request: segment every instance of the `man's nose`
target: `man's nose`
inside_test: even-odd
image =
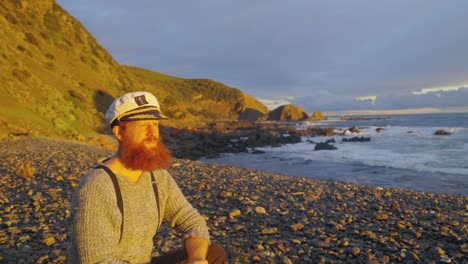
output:
[[[156,125],[149,124],[147,127],[147,135],[156,136],[154,137],[159,137],[159,127]]]

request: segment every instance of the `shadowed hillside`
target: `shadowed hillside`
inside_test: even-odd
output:
[[[114,98],[126,92],[142,90],[153,92],[161,102],[163,112],[173,119],[165,124],[172,126],[193,126],[202,125],[209,120],[248,118],[252,120],[268,111],[264,105],[239,90],[211,80],[177,78],[138,68],[120,65],[112,57],[80,23],[53,1],[47,0],[26,1],[14,0],[0,1],[0,94],[0,138],[7,137],[8,133],[51,136],[69,136],[73,134],[88,135],[104,131],[103,120],[107,107]]]
[[[309,117],[307,113],[302,107],[296,106],[289,104],[278,107],[267,114],[261,117],[261,120],[280,121],[296,121],[305,120]]]

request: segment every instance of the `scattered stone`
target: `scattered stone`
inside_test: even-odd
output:
[[[297,224],[293,224],[290,226],[293,231],[295,231],[302,230],[304,227],[305,226],[301,223],[295,223]]]
[[[439,261],[443,263],[450,263],[452,262],[451,258],[450,258],[447,256],[441,256],[440,260]]]
[[[386,214],[380,214],[376,216],[375,219],[380,221],[387,220],[389,216]]]
[[[172,169],[176,169],[180,167],[181,165],[181,163],[173,163],[171,166]]]
[[[314,239],[312,242],[312,244],[314,247],[323,248],[329,248],[331,246],[330,242]]]
[[[352,255],[359,255],[361,253],[361,249],[358,247],[351,247],[353,248],[348,248],[347,250],[347,254]]]
[[[460,245],[460,251],[465,254],[468,254],[468,243],[467,243]]]
[[[52,260],[52,263],[64,263],[66,259],[66,256],[60,256]]]
[[[302,243],[301,241],[297,239],[293,239],[292,242],[293,244],[297,244],[298,245]]]
[[[281,263],[286,264],[293,264],[292,260],[287,257],[284,257],[283,260],[283,262]]]
[[[258,206],[256,207],[255,208],[255,212],[258,214],[266,214],[266,209],[262,207]]]
[[[241,215],[241,211],[238,209],[236,209],[232,211],[229,213],[229,218],[233,218],[237,216]]]
[[[48,237],[44,239],[43,242],[45,245],[50,246],[54,244],[56,242],[54,237]]]
[[[405,222],[400,222],[402,221],[396,223],[396,227],[399,229],[405,229],[406,227],[404,223]]]
[[[238,231],[243,230],[245,229],[245,225],[235,225],[234,228],[234,230]]]
[[[277,228],[275,227],[271,228],[268,228],[262,229],[261,234],[264,235],[268,235],[277,233]]]
[[[411,259],[409,260],[417,262],[421,261],[421,260],[418,255],[411,251],[406,251],[406,252],[407,259]]]
[[[212,239],[226,248],[230,263],[381,263],[441,263],[444,258],[450,259],[452,263],[464,263],[468,255],[467,196],[420,193],[395,188],[363,186],[333,181],[322,181],[220,165],[208,164],[195,161],[175,159],[170,171],[183,192],[207,221]],[[26,137],[13,141],[0,141],[0,263],[66,263],[66,250],[69,244],[70,198],[81,177],[100,160],[113,154],[112,150],[85,144],[59,140]],[[155,255],[175,249],[183,243],[180,236],[164,224],[155,240]],[[20,159],[30,160],[35,169],[34,177],[30,181],[16,175],[16,165]]]

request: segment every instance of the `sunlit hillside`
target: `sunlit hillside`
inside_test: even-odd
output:
[[[71,16],[54,1],[46,0],[28,1],[6,0],[0,2],[0,139],[11,133],[20,134],[52,136],[68,136],[76,133],[86,135],[104,131],[103,120],[107,107],[114,98],[126,92],[144,90],[153,92],[161,102],[163,112],[172,118],[167,124],[172,126],[201,125],[210,120],[223,119],[253,118],[269,111],[264,105],[239,90],[211,80],[178,78],[138,68],[120,65],[112,57],[80,23]]]

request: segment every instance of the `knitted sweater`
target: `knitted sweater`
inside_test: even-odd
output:
[[[151,255],[153,247],[153,238],[162,222],[166,221],[185,237],[203,237],[209,241],[209,235],[205,220],[201,216],[186,199],[170,174],[165,170],[157,170],[153,172],[158,187],[160,215],[158,213],[154,191],[152,186],[150,172],[144,172],[136,183],[130,182],[124,177],[117,175],[123,202],[123,217],[117,205],[117,198],[114,186],[108,174],[102,169],[94,169],[81,179],[72,201],[72,226],[71,245],[68,251],[68,263],[147,263],[151,261]],[[121,222],[123,218],[123,230],[121,235]]]

